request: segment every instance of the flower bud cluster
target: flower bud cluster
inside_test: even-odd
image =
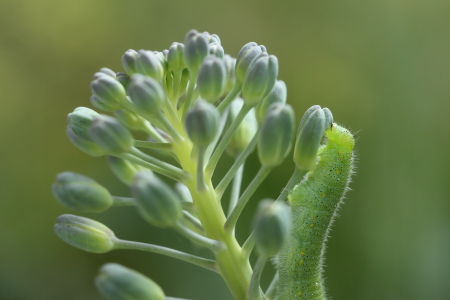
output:
[[[108,114],[101,114],[87,107],[78,107],[68,115],[67,135],[72,143],[83,152],[95,157],[106,156],[107,164],[119,180],[131,188],[129,197],[113,197],[107,189],[88,177],[70,172],[59,173],[52,190],[58,201],[69,208],[83,212],[102,212],[113,206],[133,205],[143,219],[154,226],[186,232],[194,227],[195,231],[186,235],[203,245],[213,244],[198,236],[204,233],[202,219],[195,214],[197,207],[206,203],[195,199],[207,188],[212,189],[211,179],[214,168],[224,151],[241,163],[256,148],[261,167],[267,171],[281,164],[295,144],[294,161],[298,169],[311,170],[315,166],[317,154],[325,132],[333,121],[331,111],[316,105],[308,109],[301,121],[295,138],[295,115],[292,107],[286,104],[287,92],[286,84],[278,78],[278,59],[267,52],[266,47],[253,42],[244,45],[235,58],[225,52],[218,35],[190,30],[182,43],[176,42],[164,51],[128,50],[122,56],[123,72],[115,72],[105,67],[95,73],[91,85],[92,94],[90,101],[95,108]],[[101,292],[110,299],[165,299],[164,293],[157,285],[143,275],[116,264],[107,264],[101,270],[96,282]],[[55,226],[55,233],[70,245],[94,253],[104,253],[117,248],[118,240],[110,229],[97,221],[74,215],[61,215]],[[289,210],[286,206],[264,201],[261,205],[255,221],[256,245],[262,256],[271,256],[277,253],[289,230]],[[177,186],[187,187],[181,194],[159,176],[161,175],[177,181]],[[226,188],[227,180],[218,185]],[[143,152],[137,148],[150,148]],[[138,141],[135,136],[145,137]],[[212,221],[207,219],[205,227]]]

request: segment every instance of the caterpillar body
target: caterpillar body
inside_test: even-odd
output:
[[[277,269],[279,273],[278,300],[322,300],[326,299],[322,275],[324,259],[325,245],[332,222],[348,188],[353,169],[353,158],[354,138],[348,130],[336,124],[332,125],[326,132],[328,140],[327,144],[321,147],[318,154],[319,161],[316,166],[289,194],[288,200],[292,210],[292,232],[285,245],[278,255],[277,260]]]

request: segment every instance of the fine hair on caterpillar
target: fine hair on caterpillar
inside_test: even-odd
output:
[[[317,164],[289,194],[288,199],[292,212],[292,230],[291,235],[283,248],[279,253],[276,261],[277,269],[279,273],[278,300],[291,300],[295,299],[308,300],[314,299],[319,300],[327,299],[323,281],[323,270],[325,246],[331,226],[348,187],[353,171],[353,163],[354,159],[353,150],[355,142],[352,134],[347,129],[336,124],[332,124],[326,132],[326,144],[319,149]]]

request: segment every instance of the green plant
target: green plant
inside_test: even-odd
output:
[[[219,273],[223,278],[235,299],[325,299],[324,292],[309,291],[307,285],[320,285],[322,290],[321,268],[324,244],[336,209],[347,188],[351,173],[353,144],[344,148],[345,140],[353,139],[350,133],[334,123],[331,111],[316,105],[307,110],[296,132],[293,108],[286,104],[286,84],[277,80],[278,62],[276,57],[268,54],[265,47],[254,43],[245,44],[235,59],[224,53],[218,36],[191,30],[186,36],[184,43],[173,43],[169,49],[162,52],[128,50],[122,57],[125,74],[103,68],[93,76],[91,104],[97,109],[113,113],[114,117],[100,114],[88,108],[79,107],[69,114],[67,132],[69,139],[81,150],[93,156],[107,156],[110,168],[121,181],[130,187],[132,197],[117,197],[93,180],[85,176],[68,172],[59,174],[53,188],[55,196],[64,206],[86,212],[101,212],[112,206],[134,205],[142,218],[154,226],[171,228],[200,246],[211,250],[215,259],[208,259],[164,247],[117,238],[111,230],[97,221],[74,215],[61,215],[55,227],[56,235],[73,246],[96,254],[118,249],[134,249],[170,256]],[[241,246],[234,237],[236,223],[248,201],[273,168],[279,165],[289,154],[295,140],[294,159],[296,170],[276,201],[264,199],[255,215],[254,230],[245,243]],[[96,280],[97,287],[107,298],[120,300],[167,299],[159,286],[141,274],[117,264],[105,264]],[[256,148],[261,167],[249,185],[240,193],[244,162]],[[214,187],[211,180],[220,157],[226,151],[236,160],[218,184]],[[259,282],[265,263],[273,257],[279,272],[264,293]],[[231,183],[231,195],[226,213],[222,205],[224,193]],[[258,259],[253,269],[248,260],[256,244]],[[308,266],[317,272],[313,274],[297,272],[299,265]],[[142,131],[148,137],[144,140],[135,140],[131,131]],[[159,177],[161,175],[176,183],[176,189]],[[292,210],[285,203],[289,193]],[[330,164],[337,173],[328,172]],[[277,287],[290,291],[287,295]],[[297,252],[294,261],[288,258]],[[305,247],[311,241],[315,247]]]

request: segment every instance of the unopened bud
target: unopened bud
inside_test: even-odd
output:
[[[120,82],[125,89],[127,89],[129,83],[131,79],[129,75],[125,73],[121,72],[118,72],[116,75],[116,79]]]
[[[108,165],[117,178],[127,185],[130,185],[133,181],[136,174],[141,168],[138,166],[127,160],[112,156],[108,156],[107,161]]]
[[[224,51],[223,47],[219,44],[215,43],[213,43],[209,45],[209,55],[210,55],[223,59],[224,55]]]
[[[210,144],[214,139],[218,131],[219,125],[219,115],[217,111],[213,105],[206,102],[200,99],[194,105],[189,111],[186,116],[185,125],[186,130],[189,137],[193,144],[200,147],[204,147]]]
[[[199,33],[195,30],[190,30],[187,34],[185,38],[184,45],[185,45],[184,58],[185,63],[189,70],[191,72],[195,74],[199,71],[204,58],[208,55],[209,51],[209,44],[207,39],[205,35]]]
[[[73,145],[74,145],[80,150],[94,157],[100,157],[106,155],[106,154],[105,150],[100,147],[89,139],[86,139],[79,136],[69,127],[71,126],[67,126],[66,131],[66,133],[69,139]]]
[[[89,136],[93,142],[99,146],[106,152],[110,154],[121,154],[130,151],[134,144],[134,140],[131,134],[126,127],[114,118],[106,115],[101,115],[99,118],[95,118],[89,130]]]
[[[165,183],[148,170],[143,170],[138,172],[131,186],[132,193],[137,202],[138,210],[144,219],[154,226],[163,227],[170,227],[175,225],[182,216],[181,200],[177,194]]]
[[[152,51],[141,50],[138,52],[137,63],[137,68],[138,72],[142,74],[153,78],[158,81],[162,79],[164,75],[164,66],[162,62],[160,57]],[[161,58],[164,59],[164,57]]]
[[[236,59],[225,53],[224,58],[223,58],[226,70],[226,82],[224,92],[222,96],[224,96],[230,92],[234,86],[236,81],[235,73],[235,69]]]
[[[199,91],[201,97],[211,103],[217,100],[222,94],[225,87],[226,81],[226,71],[225,66],[223,60],[214,56],[208,56],[204,60],[199,72],[197,80],[197,87]]]
[[[59,173],[56,179],[56,182],[53,184],[52,189],[54,195],[58,201],[69,208],[80,211],[89,212],[100,212],[109,208],[113,204],[113,200],[108,190],[94,180],[86,176],[70,172]]]
[[[100,77],[105,76],[105,75],[111,77],[111,78],[115,78],[115,72],[112,70],[108,68],[101,68],[100,71],[95,73],[93,77],[95,79],[96,79]]]
[[[257,106],[255,107],[256,115],[258,122],[260,123],[262,122],[264,118],[268,108],[274,103],[278,102],[279,103],[286,104],[287,92],[286,84],[283,82],[285,81],[277,80],[274,86],[270,92],[266,97],[264,97],[262,101],[258,102]]]
[[[122,106],[123,101],[126,101],[126,93],[124,88],[120,82],[116,80],[114,74],[114,78],[107,76],[102,76],[92,81],[91,86],[92,91],[93,95],[91,98],[91,102],[95,107],[105,111],[111,112],[118,109]]]
[[[160,286],[153,281],[137,271],[130,269],[116,263],[109,263],[102,266],[95,280],[95,283],[100,292],[109,300],[162,300],[166,299],[163,291]]]
[[[266,96],[267,96],[272,89],[276,81],[278,74],[278,61],[276,57],[272,55],[268,55],[267,53],[261,53],[252,63],[247,70],[245,78],[242,87],[242,96],[247,105],[256,105],[257,102],[261,100]]]
[[[309,171],[315,167],[317,160],[317,154],[323,137],[327,128],[331,124],[327,124],[332,118],[331,112],[327,109],[322,109],[319,105],[314,105],[306,111],[300,123],[297,134],[294,152],[294,161],[298,169]]]
[[[270,106],[264,119],[262,125],[260,138],[258,144],[258,154],[261,164],[265,166],[276,166],[282,163],[282,162],[288,154],[292,146],[295,133],[295,115],[291,106],[280,103],[275,103]]]
[[[251,64],[261,53],[266,52],[265,47],[259,45],[254,42],[250,42],[243,46],[238,55],[236,61],[236,69],[235,67],[236,80],[241,83],[244,81],[246,74],[247,70]]]
[[[205,36],[209,44],[216,44],[221,45],[221,41],[219,36],[216,34],[210,34],[210,33],[205,31],[205,32],[200,33],[203,34]]]
[[[256,133],[258,126],[255,115],[255,110],[251,109],[244,118],[243,120],[236,130],[226,148],[227,153],[233,157],[237,157],[248,145],[253,138]],[[242,107],[244,102],[241,98],[237,98],[230,104],[229,108],[226,127],[229,127],[238,114]]]
[[[92,253],[105,253],[114,249],[114,245],[116,238],[113,232],[106,226],[94,220],[83,217],[67,214],[65,214],[58,217],[57,222],[54,227],[54,230],[58,237],[72,246]]]
[[[122,65],[124,69],[127,74],[131,75],[137,72],[137,62],[138,52],[132,49],[130,49],[126,51],[122,57]]]
[[[68,125],[73,132],[79,137],[84,139],[89,140],[88,131],[94,119],[101,116],[97,112],[91,109],[84,107],[77,107],[73,112],[68,114],[67,119]]]
[[[154,79],[150,77],[139,74],[132,75],[131,81],[128,87],[128,92],[131,99],[136,108],[141,111],[145,114],[150,115],[158,114],[166,99],[165,93],[163,88],[159,82]]]
[[[168,64],[169,69],[175,72],[183,70],[185,68],[184,57],[184,48],[185,48],[184,44],[180,43],[173,43],[169,49],[167,58]]]
[[[260,254],[269,257],[277,254],[287,239],[289,235],[291,227],[291,219],[289,206],[282,202],[275,202],[272,200],[266,199],[261,201],[258,207],[254,222],[254,230],[256,246]]]

